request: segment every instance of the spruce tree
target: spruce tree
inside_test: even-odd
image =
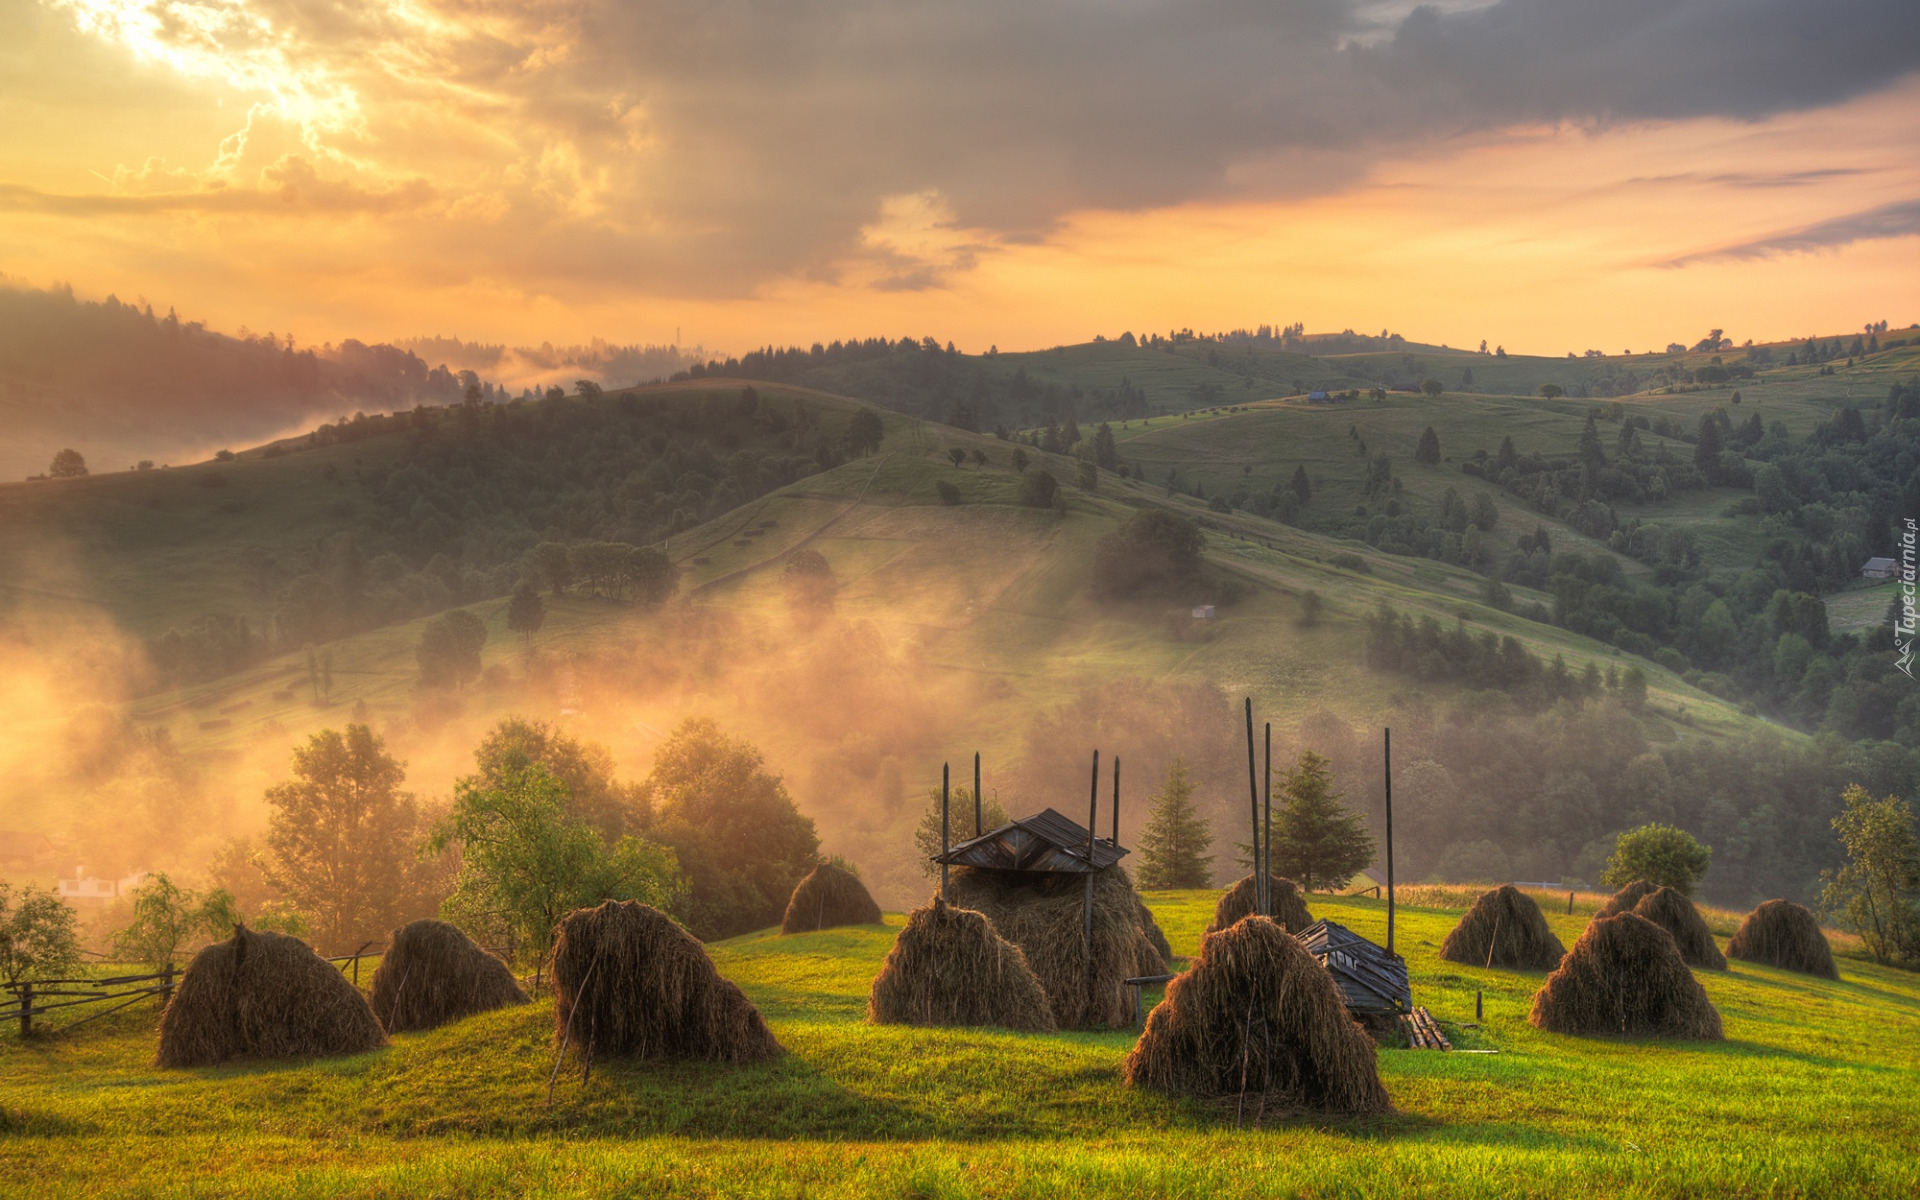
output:
[[[1304,890],[1337,885],[1373,861],[1376,844],[1357,814],[1347,811],[1335,789],[1330,761],[1310,750],[1303,750],[1295,768],[1285,775],[1278,792],[1272,839],[1271,861],[1273,873],[1296,880]]]
[[[1440,442],[1433,426],[1428,426],[1422,433],[1416,452],[1416,461],[1427,465],[1437,464],[1441,458]]]
[[[1303,464],[1297,467],[1291,482],[1291,486],[1299,501],[1303,506],[1311,501],[1311,487]]]
[[[1137,881],[1142,888],[1205,888],[1209,882],[1209,868],[1214,856],[1205,853],[1213,841],[1207,822],[1198,815],[1192,800],[1194,788],[1182,759],[1176,758],[1171,765],[1162,788],[1152,796],[1148,823],[1141,837],[1141,857]]]

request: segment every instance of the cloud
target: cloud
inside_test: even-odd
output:
[[[285,156],[261,171],[256,185],[232,187],[191,172],[157,167],[152,159],[142,172],[117,171],[114,182],[122,190],[105,194],[56,193],[21,185],[0,183],[0,211],[19,211],[74,216],[184,212],[223,213],[393,213],[418,209],[434,200],[435,190],[422,179],[402,180],[382,189],[368,189],[350,181],[321,179],[312,164],[297,156]]]
[[[285,181],[297,203],[403,215],[425,199],[416,181],[430,177],[451,221],[408,227],[395,238],[551,290],[616,277],[662,294],[742,296],[776,278],[846,277],[880,289],[935,287],[994,247],[1043,241],[1073,212],[1142,210],[1188,202],[1325,195],[1411,148],[1545,122],[1595,126],[1708,117],[1749,120],[1827,105],[1887,87],[1920,65],[1920,10],[1906,0],[1518,0],[1462,9],[1365,0],[979,0],[959,6],[944,0],[389,0],[347,6],[275,0],[60,0],[85,28],[150,60],[248,93],[294,134],[307,174]],[[909,252],[874,235],[900,197],[932,197],[952,241]],[[264,200],[273,182],[248,160],[255,113],[218,154],[217,169]],[[248,203],[194,191],[110,202],[138,211]],[[13,190],[0,203],[86,211],[82,200]]]
[[[1824,221],[1793,231],[1730,246],[1683,256],[1661,264],[1670,267],[1682,267],[1711,261],[1750,260],[1836,249],[1857,242],[1920,235],[1920,199],[1898,202]]]

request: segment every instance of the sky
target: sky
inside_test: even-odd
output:
[[[1301,323],[1535,353],[1644,350],[1718,329],[1765,341],[1920,318],[1920,6],[1909,0],[1521,0],[1417,6],[1374,0],[111,0],[0,0],[0,273],[10,283],[145,300],[224,329],[293,334],[303,343],[444,335],[521,344],[621,341],[731,349],[887,334],[1014,350],[1150,330]]]

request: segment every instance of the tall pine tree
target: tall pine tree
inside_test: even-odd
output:
[[[1272,837],[1271,863],[1275,874],[1296,880],[1305,891],[1340,884],[1373,861],[1375,844],[1357,814],[1347,811],[1334,787],[1330,761],[1309,750],[1303,750],[1295,768],[1284,776],[1280,787]]]
[[[1170,766],[1163,786],[1152,798],[1148,823],[1142,835],[1138,882],[1141,887],[1155,889],[1208,887],[1212,855],[1206,853],[1213,839],[1207,823],[1198,815],[1192,800],[1194,788],[1183,760],[1177,757]]]

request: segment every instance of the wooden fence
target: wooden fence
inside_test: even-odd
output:
[[[64,1033],[130,1006],[147,997],[158,996],[162,1007],[171,999],[180,973],[170,961],[159,972],[88,979],[47,979],[0,985],[12,997],[0,1005],[0,1025],[16,1020],[20,1038],[32,1038],[34,1018],[60,1010],[98,1004],[112,1005],[59,1028]],[[358,988],[360,960],[385,952],[369,941],[351,954],[327,957],[324,961],[338,965]]]

